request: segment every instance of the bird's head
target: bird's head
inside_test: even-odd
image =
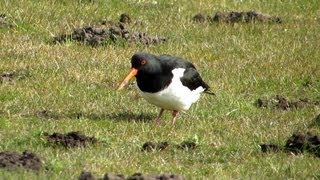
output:
[[[137,53],[132,56],[131,61],[131,68],[128,74],[125,78],[121,83],[117,89],[117,90],[121,90],[130,80],[131,79],[136,76],[139,72],[144,73],[154,73],[160,71],[161,71],[161,66],[155,55],[150,54],[140,52],[142,53]]]

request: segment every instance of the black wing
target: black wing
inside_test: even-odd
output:
[[[202,87],[204,88],[206,93],[214,95],[214,93],[209,91],[209,87],[202,79],[200,75],[195,68],[188,68],[184,71],[184,75],[180,79],[183,85],[188,87],[190,90],[194,90],[201,86]]]
[[[174,56],[165,54],[158,56],[161,60],[166,62],[164,67],[163,66],[163,70],[164,70],[171,73],[172,69],[173,71],[173,67],[176,68],[184,68],[185,70],[184,75],[180,79],[183,85],[188,87],[191,91],[192,90],[196,89],[201,86],[205,89],[205,93],[213,95],[215,95],[214,93],[209,90],[209,86],[203,81],[200,75],[197,71],[195,66],[190,62],[186,60],[179,57]]]

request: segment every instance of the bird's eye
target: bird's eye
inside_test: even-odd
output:
[[[147,63],[147,61],[146,60],[142,60],[140,63],[142,64],[140,65],[143,65]]]

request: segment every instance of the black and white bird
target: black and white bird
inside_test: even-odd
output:
[[[209,89],[209,87],[203,80],[192,63],[181,58],[169,55],[161,55],[157,56],[152,54],[140,52],[133,55],[131,59],[131,70],[119,86],[117,90],[121,90],[133,77],[136,77],[137,85],[141,96],[149,102],[161,108],[159,115],[156,119],[156,123],[159,125],[162,114],[164,110],[169,110],[173,112],[172,117],[173,115],[172,124],[175,123],[179,111],[185,111],[189,109],[192,103],[196,102],[200,97],[200,93],[204,92],[210,94],[215,95]]]

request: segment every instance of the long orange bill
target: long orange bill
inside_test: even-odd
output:
[[[123,81],[121,83],[117,89],[118,90],[124,89],[123,88],[127,83],[128,85],[129,80],[131,79],[137,74],[138,70],[134,68],[131,68],[130,71]]]

